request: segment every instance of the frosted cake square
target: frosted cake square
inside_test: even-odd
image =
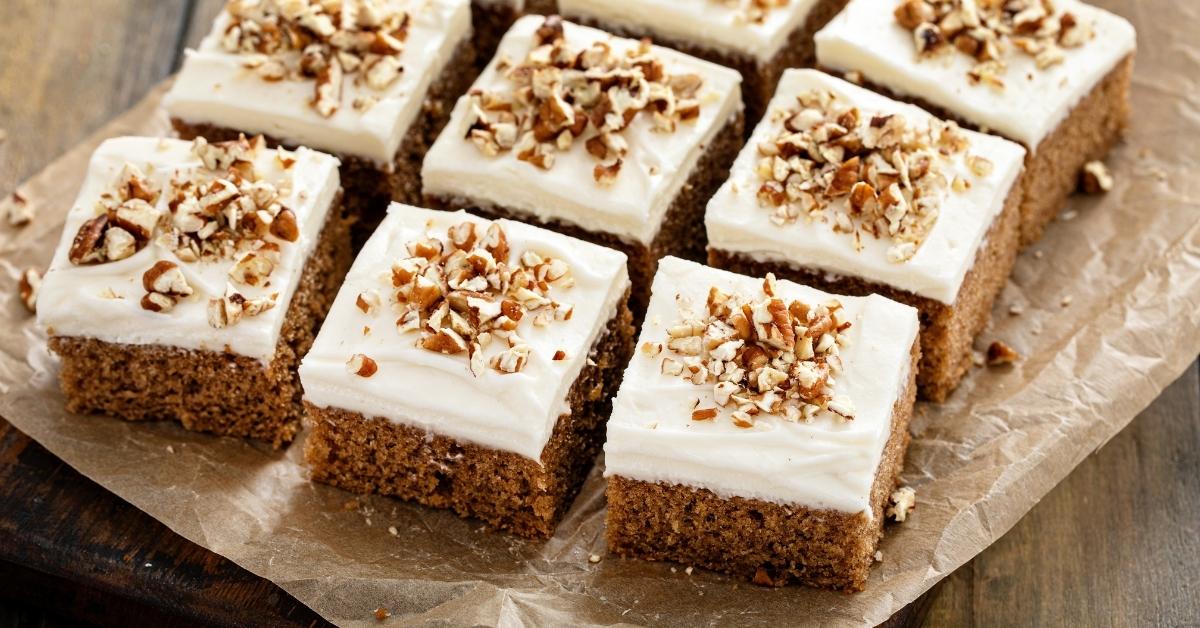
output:
[[[598,454],[613,395],[632,349],[633,329],[627,304],[629,282],[622,253],[521,223],[394,204],[355,262],[312,349],[300,369],[312,429],[305,446],[313,480],[357,492],[390,495],[480,519],[492,527],[528,537],[550,537]]]
[[[463,93],[475,75],[469,0],[337,0],[333,2],[268,0],[231,0],[216,18],[211,31],[195,50],[188,50],[182,67],[163,103],[176,130],[185,140],[200,135],[212,140],[236,138],[239,133],[266,135],[271,144],[302,145],[339,156],[349,213],[364,220],[364,232],[378,222],[391,199],[415,203],[420,197],[419,163],[444,124],[455,99]]]
[[[559,0],[559,12],[566,18],[630,37],[650,37],[658,44],[738,70],[745,81],[743,95],[746,105],[748,123],[753,124],[760,118],[783,71],[788,68],[812,66],[815,61],[813,35],[845,5],[845,0]]]
[[[1021,229],[1022,244],[1034,243],[1067,200],[1087,163],[1103,158],[1122,135],[1130,117],[1129,88],[1136,46],[1136,31],[1126,19],[1076,0],[854,0],[815,37],[819,65],[855,77],[874,89],[917,103],[945,118],[1019,142],[1028,149]]]
[[[556,17],[527,16],[518,21],[504,38],[494,60],[456,106],[446,129],[427,154],[422,173],[425,194],[431,206],[450,209],[463,208],[487,216],[523,220],[623,251],[628,255],[635,312],[642,312],[657,259],[668,253],[700,259],[704,255],[703,205],[725,177],[743,137],[740,77],[735,71],[670,50],[563,21]]]
[[[863,588],[882,532],[885,509],[903,464],[915,394],[918,323],[915,309],[878,296],[839,297],[786,281],[746,277],[670,257],[661,261],[645,323],[615,403],[605,445],[608,547],[618,555],[696,565],[766,584],[799,583],[851,592]]]
[[[736,161],[729,179],[709,203],[706,217],[711,265],[747,274],[762,275],[767,272],[839,294],[863,295],[877,293],[916,307],[921,313],[922,362],[917,381],[923,398],[941,401],[954,389],[970,365],[973,339],[987,325],[992,305],[1011,272],[1018,249],[1024,149],[1012,141],[959,128],[955,123],[941,121],[914,106],[901,103],[814,70],[791,70],[786,72],[768,113]]]
[[[297,370],[350,262],[348,225],[341,217],[337,159],[303,147],[295,152],[266,149],[261,139],[214,143],[128,136],[106,141],[95,152],[38,297],[38,323],[48,332],[50,349],[61,358],[60,382],[70,412],[108,414],[128,420],[176,420],[189,430],[260,439],[278,446],[293,440],[302,416]]]

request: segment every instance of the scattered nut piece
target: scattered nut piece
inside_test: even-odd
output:
[[[34,217],[33,208],[22,195],[17,192],[12,192],[10,202],[6,204],[7,210],[7,220],[9,225],[15,227],[21,227],[26,226],[31,223]]]
[[[1106,166],[1102,161],[1091,161],[1085,165],[1080,178],[1080,186],[1083,191],[1088,194],[1099,194],[1106,193],[1112,190],[1114,184],[1114,180]]]
[[[905,486],[899,488],[891,494],[890,499],[891,504],[886,511],[886,516],[893,518],[897,522],[905,522],[910,512],[915,509],[916,503],[916,491],[910,487]]]
[[[595,564],[601,562],[601,555],[592,553],[588,557],[589,563]]]
[[[33,268],[27,268],[20,276],[18,284],[19,295],[22,303],[30,313],[36,313],[36,303],[41,284],[41,275],[39,271]]]
[[[988,366],[998,366],[1011,364],[1020,359],[1020,355],[1013,348],[1002,341],[997,340],[992,342],[988,347],[987,351],[986,362]]]
[[[382,622],[388,619],[391,615],[390,611],[383,607],[378,607],[374,612],[374,617],[378,622]]]

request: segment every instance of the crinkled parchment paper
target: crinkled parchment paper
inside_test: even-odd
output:
[[[944,406],[920,405],[904,478],[918,489],[918,508],[907,524],[890,527],[866,593],[845,596],[800,588],[762,589],[705,573],[605,556],[603,537],[603,482],[595,470],[555,538],[545,543],[519,541],[449,515],[383,498],[352,499],[350,494],[305,482],[300,443],[281,453],[234,440],[190,434],[171,424],[141,424],[65,414],[44,342],[14,295],[18,269],[47,264],[91,152],[101,139],[122,134],[163,134],[168,127],[158,104],[162,89],[19,188],[39,212],[35,222],[21,231],[0,227],[0,414],[75,468],[185,537],[278,584],[336,624],[375,626],[374,608],[389,608],[393,623],[511,624],[688,624],[725,620],[752,622],[873,623],[884,620],[1002,535],[1082,459],[1117,433],[1195,359],[1200,348],[1200,52],[1189,39],[1200,31],[1200,4],[1188,1],[1102,2],[1137,23],[1140,47],[1134,79],[1135,118],[1128,139],[1109,159],[1117,187],[1104,197],[1076,198],[1042,243],[1024,253],[983,338],[1007,340],[1025,357],[1013,369],[977,369]],[[1013,303],[1025,307],[1019,317],[1007,313]]]

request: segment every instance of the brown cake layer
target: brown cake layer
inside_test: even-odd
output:
[[[493,528],[532,538],[551,536],[560,517],[567,511],[602,445],[605,423],[611,411],[611,399],[619,387],[624,368],[632,354],[635,334],[626,298],[588,354],[590,359],[566,395],[571,412],[560,417],[538,463],[523,456],[457,440],[418,428],[335,408],[325,409],[306,404],[311,430],[307,438],[305,455],[313,480],[358,493],[377,493],[414,501],[427,506],[450,509],[461,516],[480,519]]]
[[[491,60],[503,36],[517,19],[526,14],[553,14],[557,6],[555,0],[527,0],[523,9],[518,9],[513,2],[482,2],[475,0],[472,3],[472,18],[477,54],[477,71],[481,71]]]
[[[1036,243],[1044,233],[1046,227],[1066,204],[1068,198],[1077,188],[1080,173],[1088,162],[1103,159],[1124,134],[1131,114],[1129,91],[1135,56],[1131,54],[1115,66],[1072,110],[1066,119],[1034,149],[1027,153],[1025,162],[1024,191],[1021,209],[1020,243],[1022,248]],[[984,130],[951,112],[912,95],[900,94],[867,80],[862,85],[883,95],[919,106],[941,118],[955,121],[965,128]]]
[[[266,366],[256,359],[235,354],[230,347],[223,351],[193,350],[161,345],[135,345],[112,343],[85,337],[54,336],[52,330],[49,347],[62,358],[60,381],[69,412],[106,414],[131,421],[176,420],[188,430],[263,440],[278,448],[292,441],[300,426],[302,390],[297,370],[301,357],[308,351],[352,261],[348,221],[343,218],[339,203],[334,203],[315,249],[307,261],[292,298],[272,361]]]
[[[468,35],[458,46],[440,76],[431,83],[420,113],[406,133],[392,163],[384,165],[355,155],[339,154],[341,186],[344,190],[347,215],[360,223],[354,226],[356,242],[365,240],[383,218],[388,204],[393,201],[419,205],[421,198],[420,170],[424,156],[446,123],[458,97],[467,90],[477,74],[474,68],[475,50],[472,38]],[[201,136],[213,142],[236,139],[242,131],[206,123],[194,123],[174,118],[170,121],[180,137],[189,140]],[[297,146],[266,135],[267,144],[273,147],[281,145],[293,149]]]
[[[459,196],[425,196],[426,206],[444,210],[464,209],[490,219],[507,218],[541,226],[557,232],[621,251],[628,256],[628,268],[632,284],[630,306],[639,321],[648,304],[651,284],[660,258],[669,255],[704,263],[706,239],[704,216],[707,202],[729,175],[729,169],[742,144],[744,117],[739,111],[713,139],[669,208],[657,235],[649,246],[629,241],[613,234],[586,230],[574,224],[558,220],[545,221],[521,211],[495,205],[486,201]]]
[[[696,565],[766,585],[781,586],[790,582],[843,591],[863,590],[883,528],[885,507],[898,482],[910,436],[908,432],[916,391],[914,379],[921,349],[914,343],[910,380],[893,407],[892,428],[871,492],[872,515],[778,504],[739,497],[723,498],[706,489],[641,481],[619,476],[608,477],[606,535],[609,550],[621,556]]]
[[[855,296],[878,294],[918,309],[921,326],[920,338],[922,357],[916,382],[922,399],[943,402],[957,386],[970,366],[974,338],[987,326],[994,301],[1006,282],[1015,262],[1018,249],[1020,220],[1019,207],[1023,192],[1022,175],[1014,184],[1001,211],[990,228],[971,268],[966,274],[953,305],[860,277],[837,275],[817,269],[801,268],[782,262],[759,262],[738,253],[714,249],[709,250],[709,265],[750,276],[762,276],[771,271],[778,277],[834,293]]]
[[[577,15],[564,15],[569,20],[596,27],[615,34],[631,38],[651,37],[656,44],[675,49],[686,54],[738,70],[743,78],[743,97],[746,107],[746,132],[751,131],[764,114],[783,72],[790,68],[811,67],[815,65],[815,48],[813,36],[844,8],[849,0],[819,0],[812,7],[803,24],[790,33],[787,42],[770,60],[764,63],[753,55],[726,50],[720,50],[693,42],[657,34],[645,29],[638,29]]]

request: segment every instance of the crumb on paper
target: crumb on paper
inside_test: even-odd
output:
[[[1008,309],[1008,313],[1012,316],[1019,316],[1024,313],[1024,306],[1020,304],[1015,303],[1010,305]]]
[[[4,204],[7,221],[10,226],[15,227],[22,227],[26,226],[32,222],[34,217],[33,208],[19,192],[14,191],[11,195],[10,201]]]
[[[391,615],[390,611],[386,608],[380,607],[374,610],[374,616],[377,621],[382,622],[389,618]]]
[[[916,501],[916,490],[910,487],[905,486],[899,488],[891,494],[890,499],[892,505],[886,510],[886,516],[890,517],[897,522],[902,522],[906,521],[908,514],[915,509]]]
[[[1034,253],[1035,260],[1036,259],[1040,260],[1044,258],[1044,251],[1040,250],[1036,250]]]
[[[594,564],[601,562],[601,555],[593,553],[588,558],[589,563]]]
[[[1063,222],[1074,220],[1078,215],[1078,211],[1073,209],[1064,212],[1059,216],[1059,220]]]
[[[694,568],[691,566],[689,566],[684,570],[686,575],[690,575],[689,576],[693,574]]]
[[[986,362],[984,353],[979,351],[972,351],[971,356],[972,364],[975,366],[983,366]]]
[[[992,342],[987,349],[987,366],[998,366],[1011,364],[1018,360],[1020,356],[1018,352],[1010,346],[1002,341],[998,340]]]
[[[1080,177],[1080,186],[1083,191],[1088,194],[1100,194],[1109,192],[1113,188],[1114,180],[1109,171],[1103,162],[1097,160],[1089,162],[1085,165]]]
[[[398,531],[396,527],[394,526],[389,526],[387,530],[390,535],[394,536],[398,536]]]
[[[175,454],[176,453],[174,448],[171,444],[166,446],[166,451],[171,454]]]
[[[877,550],[874,555],[874,558],[876,562],[882,562],[883,560],[883,554],[881,550]]]
[[[36,314],[38,294],[39,294],[42,280],[42,275],[36,268],[28,268],[21,273],[18,282],[18,295],[22,303],[30,314]]]
[[[1070,306],[1073,301],[1073,296],[1067,295],[1061,298],[1060,304],[1063,308]]]
[[[351,511],[356,510],[360,507],[359,501],[354,499],[350,499],[343,503],[343,509],[347,511]]]
[[[767,571],[763,567],[758,567],[752,579],[753,584],[761,586],[773,586],[774,582]]]

